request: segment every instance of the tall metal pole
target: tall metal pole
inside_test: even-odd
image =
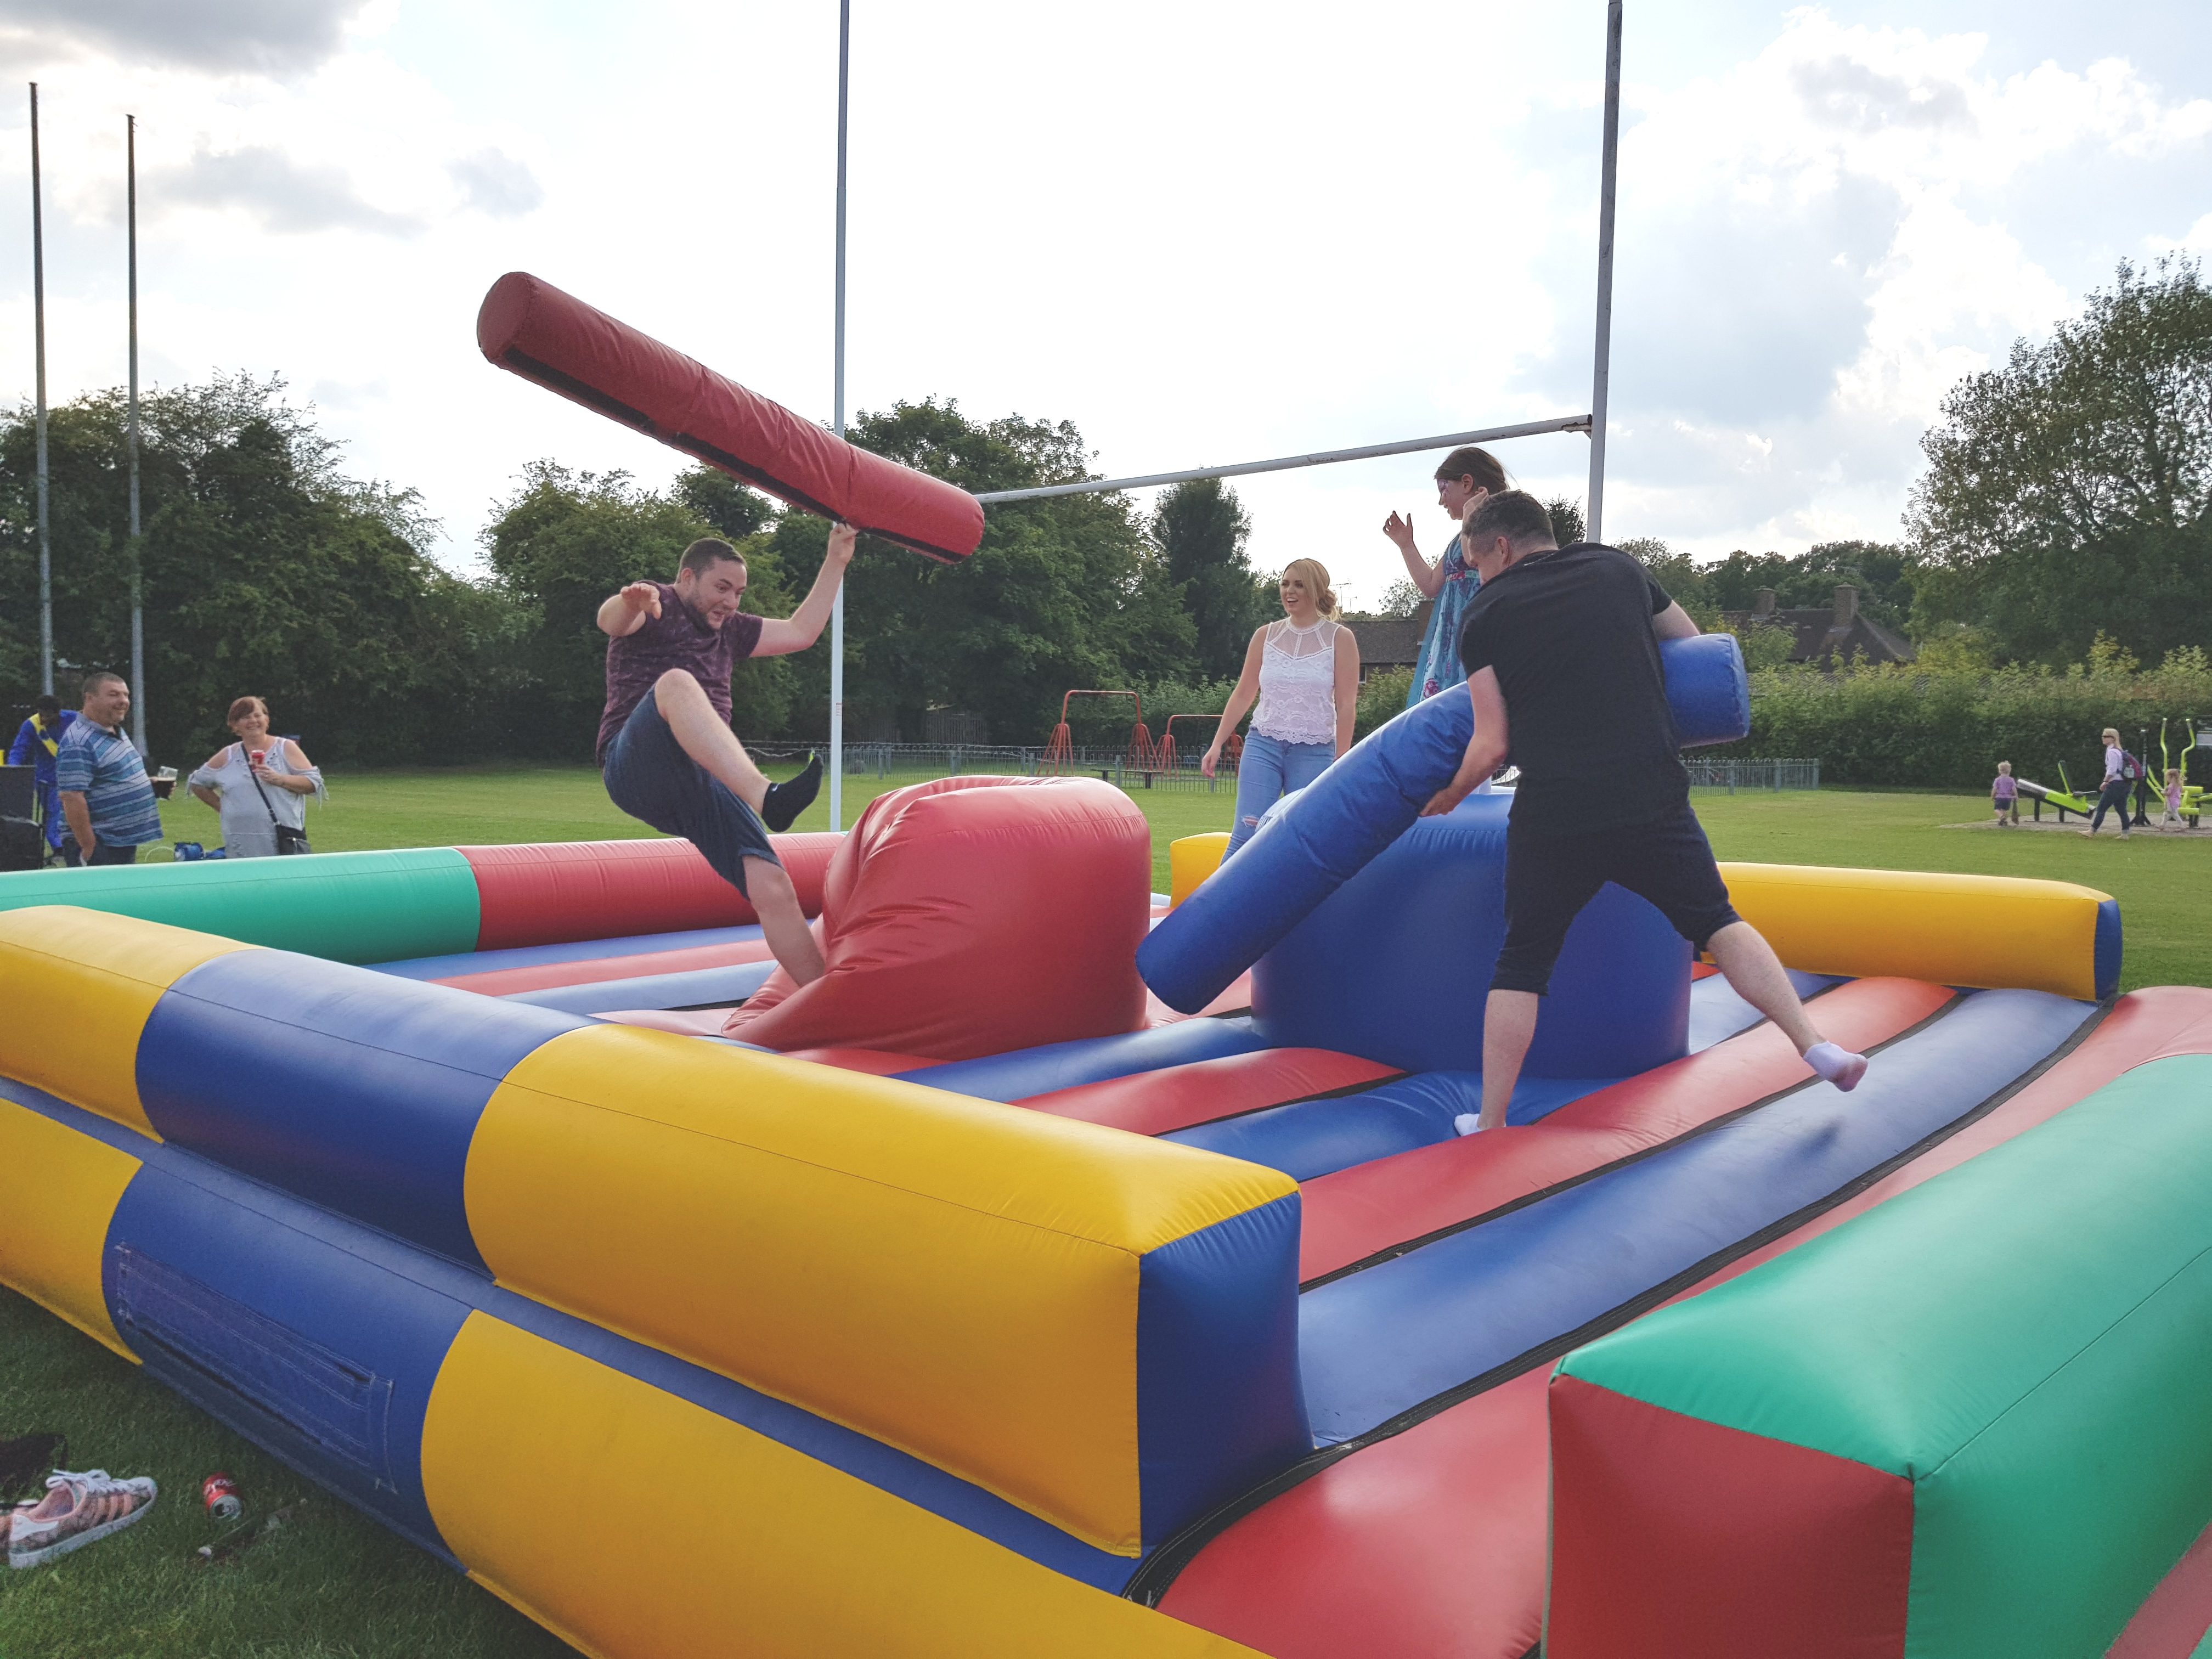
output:
[[[41,666],[41,690],[49,695],[55,690],[51,565],[41,185],[37,82],[30,86],[30,121],[33,237],[35,401],[35,511],[39,551]]]
[[[149,753],[145,729],[147,698],[144,672],[138,412],[137,270],[136,237],[135,115],[126,115],[127,241],[128,252],[128,359],[129,395],[127,431],[129,528],[131,568],[131,641],[133,744],[143,757]]]
[[[1620,103],[1623,0],[1608,0],[1606,78],[1601,169],[1595,346],[1586,538],[1594,543],[1601,540],[1606,452]]]
[[[847,187],[850,0],[840,0],[836,183],[836,191],[833,416],[836,433],[842,440],[845,434],[845,314],[847,246]],[[845,584],[840,583],[833,605],[830,672],[830,822],[832,831],[842,830],[842,792],[843,769]]]

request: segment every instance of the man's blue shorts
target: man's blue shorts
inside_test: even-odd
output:
[[[781,865],[763,823],[751,808],[684,752],[659,711],[655,696],[647,694],[610,743],[603,762],[603,778],[611,799],[623,811],[666,834],[689,839],[717,872],[743,893],[747,890],[742,860],[751,858]]]

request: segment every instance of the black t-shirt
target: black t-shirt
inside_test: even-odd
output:
[[[1482,586],[1468,604],[1461,636],[1461,656],[1470,678],[1485,666],[1495,670],[1507,708],[1512,761],[1522,769],[1511,816],[1517,826],[1567,832],[1625,826],[1662,817],[1687,802],[1687,781],[1668,705],[1652,619],[1671,604],[1670,597],[1636,558],[1603,545],[1583,544],[1527,558]]]

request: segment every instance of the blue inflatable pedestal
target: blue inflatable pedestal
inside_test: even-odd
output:
[[[1504,846],[1510,794],[1473,795],[1449,816],[1420,819],[1295,926],[1255,965],[1253,975],[1254,1030],[1271,1046],[1320,1048],[1355,1054],[1411,1072],[1480,1070],[1485,997],[1504,931]],[[1623,1078],[1668,1063],[1686,1053],[1692,949],[1650,903],[1608,884],[1575,921],[1555,971],[1524,1070],[1528,1078]]]
[[[1447,819],[1416,825],[1422,806],[1455,775],[1472,732],[1472,702],[1460,691],[1432,697],[1371,733],[1304,790],[1152,932],[1137,952],[1140,974],[1169,1006],[1194,1014],[1255,963],[1255,1009],[1267,1042],[1331,1047],[1422,1069],[1479,1066],[1482,1000],[1502,933],[1504,800],[1473,796]],[[1686,1005],[1687,951],[1649,905],[1608,887],[1571,932],[1529,1062],[1530,1075],[1559,1075],[1560,1044],[1577,1048],[1570,1075],[1624,1075],[1680,1054]],[[1749,731],[1748,683],[1735,639],[1723,633],[1662,643],[1661,651],[1677,734],[1685,747],[1737,740]],[[1583,962],[1607,963],[1589,992],[1618,1013],[1570,1014],[1583,998]],[[1356,894],[1346,886],[1403,839],[1406,849]],[[1662,971],[1652,927],[1664,932],[1680,969]],[[1345,904],[1319,914],[1340,888]]]

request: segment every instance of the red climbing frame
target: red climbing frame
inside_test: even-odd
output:
[[[1067,719],[1070,702],[1074,696],[1129,697],[1134,705],[1135,718],[1123,764],[1127,769],[1147,774],[1159,769],[1159,756],[1143,718],[1140,695],[1133,690],[1071,690],[1064,696],[1061,718],[1052,734],[1040,764],[1041,772],[1055,775],[1075,770],[1071,729]]]
[[[1165,773],[1173,773],[1178,752],[1173,731],[1174,723],[1180,720],[1218,723],[1219,715],[1187,713],[1170,715],[1167,720],[1155,752],[1158,769]],[[1224,754],[1232,770],[1241,755],[1242,743],[1241,733],[1231,731],[1224,745]]]

